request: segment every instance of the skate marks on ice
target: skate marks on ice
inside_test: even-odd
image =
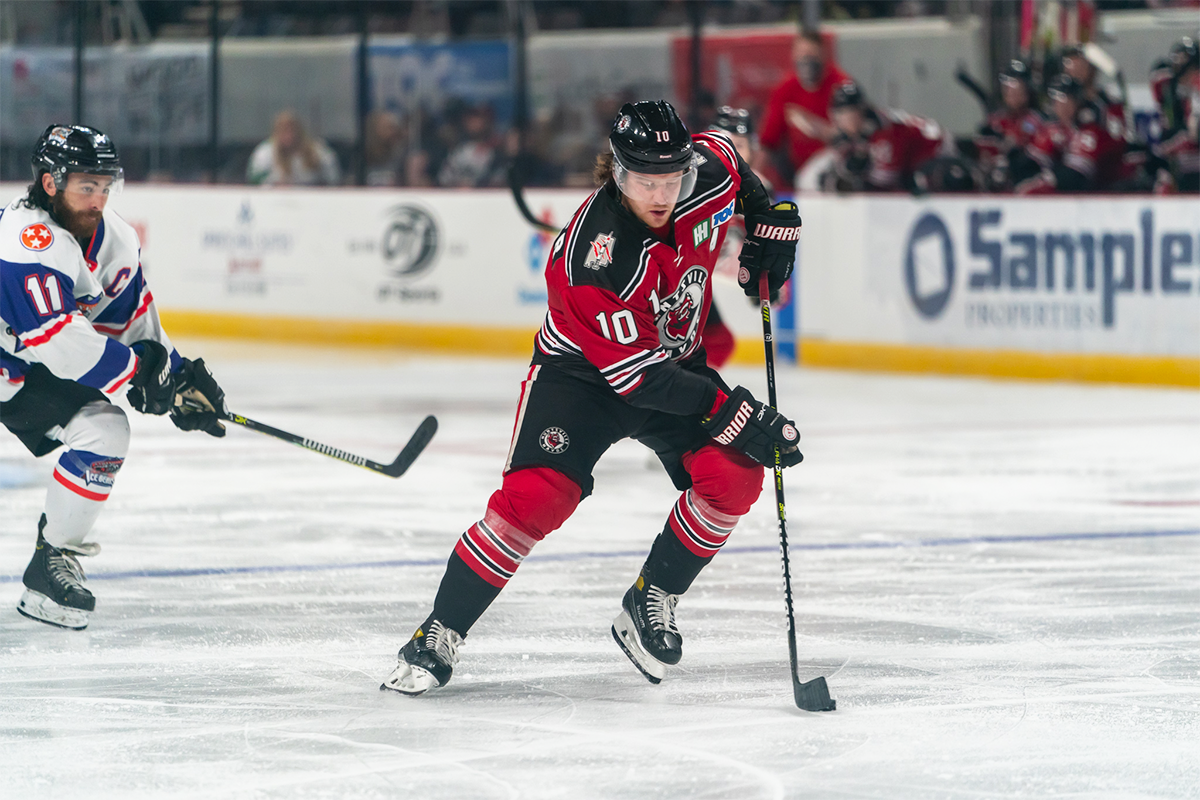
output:
[[[420,789],[422,798],[597,797],[1196,797],[1200,779],[1194,744],[1200,737],[1200,584],[1197,574],[1200,453],[1194,393],[783,372],[783,401],[801,421],[807,461],[787,478],[802,666],[829,677],[840,711],[816,716],[792,708],[774,521],[770,500],[760,503],[678,607],[685,658],[658,687],[647,684],[613,643],[607,627],[676,494],[636,446],[614,448],[597,470],[597,491],[565,527],[542,543],[465,643],[454,679],[445,689],[417,699],[381,695],[376,687],[424,615],[450,549],[496,487],[524,365],[518,362],[355,362],[331,365],[331,388],[310,386],[294,362],[226,361],[218,375],[241,409],[366,455],[388,453],[425,413],[439,413],[444,428],[408,475],[384,488],[370,475],[235,430],[223,442],[177,432],[164,420],[134,417],[134,448],[99,527],[105,554],[86,563],[99,603],[87,632],[53,631],[19,617],[13,609],[32,544],[20,525],[41,511],[37,486],[0,490],[0,575],[8,606],[0,607],[0,776],[20,797],[397,797]],[[0,461],[40,470],[14,440],[0,443]],[[762,375],[748,369],[726,377],[753,387]],[[55,767],[46,752],[71,753],[71,770]]]

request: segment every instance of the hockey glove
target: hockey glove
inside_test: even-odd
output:
[[[764,270],[769,273],[769,285],[772,293],[776,293],[791,275],[795,261],[797,245],[802,225],[797,206],[788,200],[776,204],[766,211],[746,219],[747,234],[739,258],[738,282],[747,296],[758,297],[759,277]]]
[[[220,420],[228,414],[224,393],[202,359],[191,360],[184,358],[176,376],[176,393],[170,415],[172,422],[180,429],[186,431],[201,430],[215,437],[223,437],[227,431]]]
[[[138,365],[135,373],[130,381],[131,387],[127,394],[127,399],[133,408],[142,413],[157,415],[165,414],[170,410],[175,394],[175,376],[170,370],[170,359],[166,348],[155,340],[141,340],[130,347],[138,357]]]
[[[775,446],[781,447],[781,463],[784,468],[801,463],[803,457],[798,448],[799,434],[793,422],[785,418],[777,412],[754,399],[748,389],[738,386],[711,418],[702,421],[702,425],[712,438],[719,443],[734,447],[761,464],[773,467],[775,462]]]

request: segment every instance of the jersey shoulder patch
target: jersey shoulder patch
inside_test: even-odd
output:
[[[616,202],[603,188],[590,198],[569,228],[563,258],[569,284],[573,286],[593,286],[611,291],[621,296],[639,274],[644,274],[648,257],[646,250],[650,239],[612,206]]]

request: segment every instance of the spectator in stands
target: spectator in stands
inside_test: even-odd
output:
[[[366,184],[370,186],[394,186],[403,183],[405,159],[405,141],[404,130],[397,115],[386,111],[376,111],[368,115],[365,133]]]
[[[461,138],[458,144],[451,149],[438,172],[438,184],[445,187],[482,187],[504,185],[504,155],[494,131],[492,110],[486,103],[466,108],[462,116]]]
[[[1055,119],[1029,146],[1030,155],[1043,167],[1038,175],[1019,183],[1016,188],[1017,194],[1042,194],[1058,192],[1081,192],[1110,189],[1123,176],[1124,140],[1103,109],[1086,100],[1085,87],[1070,75],[1063,73],[1054,78],[1046,89]]]
[[[341,173],[336,154],[321,140],[310,137],[293,111],[285,110],[277,115],[274,122],[272,136],[259,144],[252,153],[247,168],[247,182],[254,184],[279,185],[338,185],[341,180]]]
[[[1040,172],[1040,166],[1027,155],[1026,148],[1042,130],[1048,121],[1034,106],[1035,95],[1029,67],[1023,61],[1013,60],[999,76],[999,82],[1002,106],[988,116],[974,140],[978,155],[979,166],[989,191],[1010,191],[1014,185]]]
[[[831,99],[831,115],[838,134],[831,144],[837,155],[834,166],[823,182],[826,190],[845,191],[911,191],[916,187],[913,178],[918,169],[934,158],[955,156],[954,140],[934,121],[914,116],[902,111],[878,109],[868,103],[860,87],[853,81],[838,86]]]
[[[770,150],[786,150],[788,179],[831,140],[835,132],[830,122],[830,99],[835,88],[849,79],[831,59],[827,58],[825,45],[819,32],[803,28],[793,43],[792,55],[795,71],[773,90],[769,98],[760,135],[761,144]],[[780,158],[781,172],[784,163]]]

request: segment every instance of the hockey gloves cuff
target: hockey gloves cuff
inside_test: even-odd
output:
[[[770,209],[745,219],[747,235],[739,257],[738,282],[747,296],[758,298],[759,276],[765,270],[769,275],[769,285],[773,294],[779,291],[791,274],[795,263],[797,244],[801,231],[801,221],[796,204],[789,201],[777,202]]]
[[[702,425],[712,438],[719,443],[732,446],[759,463],[773,467],[775,462],[775,446],[780,448],[780,462],[783,467],[795,466],[804,459],[798,448],[799,434],[793,422],[785,418],[773,409],[755,400],[748,390],[740,386],[732,392],[728,399],[712,417],[702,421]]]
[[[130,380],[131,387],[127,394],[127,399],[133,408],[142,413],[160,415],[167,413],[170,409],[175,395],[175,377],[170,370],[170,359],[166,348],[156,340],[142,340],[130,346],[139,359],[135,374]]]
[[[172,422],[179,428],[186,431],[201,430],[215,437],[223,437],[227,431],[220,420],[228,414],[224,393],[202,359],[191,360],[184,358],[176,376],[176,393],[170,415]]]

